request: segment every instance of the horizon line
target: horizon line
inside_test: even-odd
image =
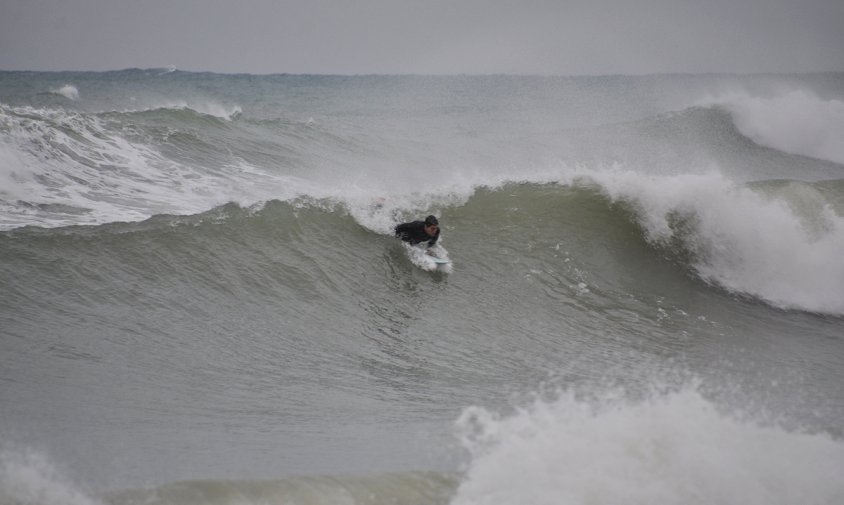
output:
[[[832,70],[790,71],[750,71],[746,72],[728,71],[669,71],[663,72],[572,74],[554,73],[525,73],[503,72],[473,73],[417,73],[413,72],[403,73],[377,72],[353,73],[282,72],[229,72],[209,70],[197,70],[181,69],[172,65],[163,67],[130,67],[101,70],[71,69],[53,70],[21,69],[8,69],[0,68],[0,72],[43,73],[112,73],[134,71],[161,71],[160,76],[178,72],[196,74],[209,74],[235,76],[243,75],[260,76],[304,76],[327,77],[542,77],[546,78],[555,77],[565,78],[582,77],[639,77],[662,76],[768,76],[828,74],[844,73],[844,68]]]

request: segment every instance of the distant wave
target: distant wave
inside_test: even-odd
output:
[[[732,93],[708,99],[707,103],[724,107],[730,112],[739,131],[758,144],[793,154],[797,154],[844,164],[844,101],[833,99],[825,100],[808,91],[796,90],[770,97],[759,97],[744,93]]]
[[[168,157],[153,143],[148,142],[145,137],[130,137],[120,121],[115,129],[109,122],[109,115],[29,107],[10,107],[0,104],[0,129],[5,137],[0,144],[0,180],[4,183],[0,190],[0,196],[4,202],[0,229],[30,224],[46,226],[61,226],[69,224],[89,224],[120,220],[141,220],[158,213],[195,213],[244,196],[237,191],[231,192],[233,185],[230,177],[217,173],[208,173],[207,167],[196,167]],[[70,214],[40,212],[46,206],[91,210],[83,215],[77,212]],[[235,166],[231,176],[235,177],[241,171]],[[163,109],[169,111],[185,111],[189,109]],[[261,198],[261,192],[252,195],[257,200]]]
[[[75,101],[79,99],[79,91],[77,87],[70,84],[66,84],[60,88],[50,91],[53,93]]]
[[[146,106],[142,108],[128,108],[118,111],[113,111],[120,113],[139,113],[165,110],[188,111],[203,115],[210,116],[225,120],[232,120],[238,117],[242,112],[242,108],[237,105],[231,105],[227,106],[211,102],[199,102],[179,100],[173,101],[166,101],[160,104]]]

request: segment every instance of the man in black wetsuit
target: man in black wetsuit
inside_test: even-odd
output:
[[[427,241],[430,249],[437,241],[439,237],[439,228],[437,218],[432,215],[428,215],[424,221],[416,221],[400,224],[395,227],[395,236],[400,238],[404,241],[414,245]]]

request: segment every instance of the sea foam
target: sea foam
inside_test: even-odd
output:
[[[93,499],[81,491],[43,455],[30,450],[19,450],[7,447],[0,451],[0,503],[44,505],[101,505],[99,501]]]
[[[74,101],[78,100],[80,95],[77,87],[70,84],[66,84],[60,88],[52,91],[52,93],[57,94]]]
[[[27,107],[15,108],[0,105],[0,128],[7,132],[6,142],[0,143],[0,159],[8,162],[0,172],[0,182],[9,182],[0,191],[1,196],[47,204],[57,204],[90,209],[80,222],[75,216],[70,222],[49,220],[44,222],[29,220],[28,224],[57,226],[67,224],[92,224],[120,220],[137,221],[158,213],[197,213],[228,201],[238,200],[242,197],[225,176],[201,176],[200,170],[167,158],[153,146],[129,139],[111,129],[96,115],[60,110]],[[236,166],[231,177],[237,176]]]
[[[467,408],[457,422],[459,437],[472,458],[452,505],[567,504],[686,504],[739,503],[751,505],[787,505],[797,503],[836,504],[844,501],[844,485],[838,475],[844,466],[844,445],[823,434],[812,435],[736,419],[722,412],[691,385],[677,392],[658,394],[644,400],[620,399],[619,394],[587,400],[569,390],[553,400],[538,400],[506,417],[479,407]]]

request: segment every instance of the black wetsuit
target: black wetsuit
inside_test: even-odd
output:
[[[422,221],[415,221],[408,223],[400,224],[395,227],[395,236],[400,238],[404,241],[414,245],[427,241],[429,247],[433,246],[438,240],[440,233],[438,227],[436,234],[432,237],[427,234],[425,230],[425,223]]]

